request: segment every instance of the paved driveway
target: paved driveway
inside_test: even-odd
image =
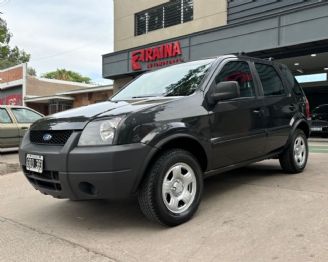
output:
[[[307,171],[298,175],[283,175],[277,161],[270,160],[219,176],[211,178],[206,181],[203,201],[197,214],[190,222],[175,228],[166,228],[148,222],[139,211],[135,200],[115,202],[105,201],[91,201],[75,202],[54,199],[40,194],[29,185],[21,173],[0,176],[0,261],[155,261],[301,261],[328,261],[328,173],[328,154],[311,153]]]

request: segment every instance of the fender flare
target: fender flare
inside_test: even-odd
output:
[[[294,133],[299,126],[304,125],[305,125],[307,129],[307,133],[306,131],[305,134],[308,138],[310,135],[311,131],[310,126],[307,120],[306,120],[302,118],[303,119],[299,119],[295,121],[290,132],[285,148],[286,148],[290,145],[292,137]]]
[[[152,148],[145,159],[141,167],[138,171],[139,176],[135,183],[133,187],[133,192],[136,192],[140,185],[146,174],[145,173],[151,161],[161,149],[164,145],[176,139],[183,138],[191,139],[198,143],[203,149],[205,153],[207,158],[207,162],[209,161],[208,158],[208,150],[205,149],[203,145],[198,139],[193,136],[189,134],[183,133],[174,133],[176,134],[171,134],[167,136],[159,141],[154,145],[148,145]]]

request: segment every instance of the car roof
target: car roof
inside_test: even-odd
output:
[[[210,58],[217,59],[225,59],[234,58],[246,60],[254,62],[260,62],[273,65],[284,65],[280,63],[276,61],[275,61],[271,58],[260,58],[249,56],[245,55],[247,54],[239,53],[241,54],[233,54],[221,55],[213,57],[208,57],[209,60]]]
[[[14,105],[0,105],[0,108],[27,108],[29,107]]]

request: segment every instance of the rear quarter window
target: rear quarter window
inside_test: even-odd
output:
[[[265,96],[277,96],[286,94],[284,86],[282,80],[274,67],[270,65],[258,63],[255,63],[255,66],[261,81],[263,89],[264,95]]]
[[[303,92],[299,84],[292,73],[291,72],[288,68],[287,66],[283,65],[279,65],[279,68],[282,74],[286,80],[286,81],[288,85],[288,89],[294,93],[294,94],[299,95],[303,95]]]

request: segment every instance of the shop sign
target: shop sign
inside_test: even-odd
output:
[[[0,99],[0,105],[22,105],[22,95],[18,94],[13,94],[15,95],[11,95],[1,98]]]
[[[182,54],[183,54],[180,42],[176,40],[176,42],[169,43],[154,47],[143,49],[137,50],[131,53],[131,66],[133,71],[139,71],[144,69],[143,65],[145,64],[148,70],[165,66],[179,63],[183,62]]]

